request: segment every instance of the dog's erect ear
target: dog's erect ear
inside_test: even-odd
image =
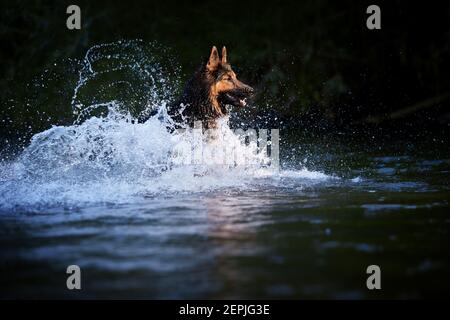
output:
[[[221,63],[223,64],[227,64],[227,51],[225,46],[223,46],[222,51],[222,58]]]
[[[218,67],[220,62],[219,57],[218,51],[216,47],[214,46],[213,45],[209,60],[206,67],[207,67],[208,70],[211,71],[217,70]]]

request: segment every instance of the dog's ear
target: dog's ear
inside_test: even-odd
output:
[[[223,46],[222,51],[222,58],[221,63],[223,64],[227,64],[227,51],[225,46]]]
[[[219,57],[218,51],[216,47],[214,46],[213,45],[209,60],[206,66],[209,71],[213,71],[217,70],[220,62]]]

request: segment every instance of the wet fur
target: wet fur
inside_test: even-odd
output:
[[[226,115],[226,111],[225,106],[220,106],[216,96],[215,98],[211,93],[211,89],[214,83],[214,77],[206,71],[203,66],[196,71],[192,77],[187,83],[182,95],[176,102],[169,107],[169,114],[176,123],[186,123],[191,127],[193,127],[195,121],[201,121],[203,128],[210,128],[215,126],[215,121],[220,118]]]
[[[168,113],[177,124],[186,124],[193,128],[196,121],[201,121],[203,129],[212,129],[217,127],[217,120],[228,114],[227,106],[243,107],[242,102],[253,94],[253,89],[249,86],[239,81],[227,60],[227,54],[225,46],[222,50],[222,58],[220,58],[216,47],[213,47],[208,61],[198,69],[187,83],[183,92],[180,98],[168,108]],[[145,119],[140,119],[140,121],[148,119],[149,117]]]

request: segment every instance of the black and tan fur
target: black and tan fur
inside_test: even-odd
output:
[[[202,65],[188,82],[180,99],[170,106],[168,112],[174,121],[179,124],[183,123],[193,127],[195,121],[201,121],[203,129],[211,129],[217,127],[217,120],[228,114],[227,106],[242,107],[246,106],[246,99],[250,97],[253,93],[253,89],[247,85],[238,80],[227,59],[227,51],[224,46],[222,50],[222,56],[220,59],[217,48],[213,46],[210,56],[206,64]]]

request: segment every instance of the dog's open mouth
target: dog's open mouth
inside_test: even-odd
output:
[[[247,100],[249,97],[249,95],[243,92],[233,91],[235,92],[229,92],[222,94],[219,101],[226,105],[230,105],[243,108],[247,105]]]
[[[246,97],[242,97],[234,96],[228,93],[225,94],[225,95],[227,99],[231,102],[232,102],[232,104],[236,106],[237,105],[242,107],[246,106],[247,102],[246,103],[247,98]]]

